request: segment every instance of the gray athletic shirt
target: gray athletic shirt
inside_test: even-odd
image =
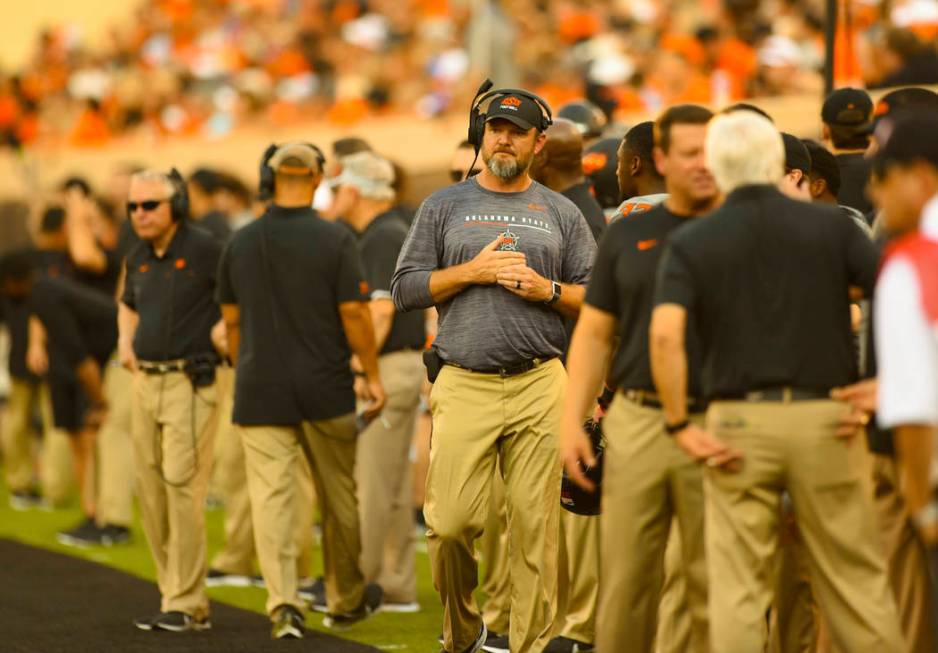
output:
[[[468,262],[501,234],[509,240],[501,249],[512,248],[525,254],[527,265],[545,278],[567,284],[586,285],[596,250],[596,245],[585,219],[577,207],[566,198],[534,181],[524,192],[502,193],[485,190],[474,178],[438,191],[425,200],[419,209],[398,259],[390,290],[399,311],[429,308],[434,305],[429,289],[429,277],[433,271]],[[565,352],[566,340],[561,314],[549,306],[524,300],[498,285],[473,285],[439,306],[439,329],[435,344],[444,360],[475,369],[509,366],[534,357],[559,357]]]

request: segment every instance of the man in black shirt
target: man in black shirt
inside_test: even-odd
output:
[[[595,629],[599,574],[599,519],[595,516],[577,515],[565,510],[561,514],[561,563],[558,587],[558,612],[555,622],[558,635],[547,645],[546,651],[561,653],[572,649],[590,651],[595,638]],[[582,171],[583,134],[578,125],[567,119],[559,118],[546,130],[547,140],[543,149],[535,156],[531,172],[534,179],[571,200],[582,213],[597,244],[606,227],[606,220],[601,207],[593,196],[590,183],[586,181]],[[577,320],[569,319],[564,323],[569,339]]]
[[[761,651],[765,644],[765,615],[771,601],[774,557],[780,527],[778,517],[782,491],[789,492],[810,559],[814,590],[836,646],[844,651],[895,652],[903,647],[864,475],[865,447],[857,438],[837,438],[837,422],[850,409],[829,398],[831,389],[856,379],[857,371],[850,322],[851,289],[869,296],[876,276],[876,252],[868,238],[839,210],[789,199],[776,189],[784,171],[784,148],[778,132],[764,118],[743,112],[718,117],[708,128],[706,158],[721,190],[729,193],[722,208],[673,234],[660,265],[650,336],[652,371],[664,409],[664,428],[693,460],[707,463],[707,566],[711,579],[709,602],[711,644],[713,651]],[[697,391],[710,401],[706,431],[688,419],[687,393]],[[703,376],[697,389],[687,370],[702,353]],[[692,318],[699,341],[685,339],[685,326]]]
[[[190,198],[192,218],[198,225],[212,234],[220,244],[224,245],[230,237],[232,232],[227,215],[216,207],[216,195],[221,189],[220,175],[215,171],[205,168],[198,168],[190,175],[187,184],[187,189]]]
[[[586,179],[583,173],[583,135],[573,122],[559,117],[546,132],[548,138],[543,149],[534,158],[531,169],[532,178],[571,200],[581,211],[597,244],[606,226],[606,220],[601,207],[592,193],[591,184]]]
[[[50,391],[54,426],[69,432],[74,468],[87,528],[95,528],[95,505],[87,476],[91,469],[96,431],[106,412],[107,403],[103,394],[102,371],[116,344],[116,307],[110,297],[68,279],[37,277],[33,256],[27,251],[5,258],[3,281],[5,294],[13,300],[25,300],[32,316],[40,321],[45,335],[48,354],[48,370],[46,376]],[[60,541],[69,542],[69,531],[58,534]]]
[[[344,158],[342,173],[334,181],[336,188],[335,205],[342,207],[343,220],[356,232],[366,282],[370,291],[370,308],[374,329],[380,375],[387,394],[385,409],[359,436],[356,467],[362,538],[361,566],[366,582],[378,582],[384,593],[382,611],[412,612],[418,610],[415,564],[415,547],[410,454],[423,375],[421,352],[425,343],[424,314],[419,311],[397,313],[391,298],[390,286],[399,253],[407,234],[407,227],[393,209],[395,194],[392,186],[394,171],[390,163],[372,152],[361,152]],[[356,368],[357,384],[365,383],[362,369]]]
[[[323,518],[323,542],[329,627],[345,627],[370,615],[382,601],[377,585],[366,585],[359,566],[360,540],[354,473],[356,447],[355,397],[350,359],[354,352],[366,378],[362,394],[374,402],[361,413],[366,422],[377,417],[386,400],[379,377],[372,324],[367,303],[369,285],[364,281],[354,236],[347,226],[324,221],[309,207],[322,176],[323,156],[307,143],[287,143],[269,151],[262,163],[262,192],[274,195],[265,215],[235,233],[220,262],[218,295],[226,327],[230,355],[237,365],[233,418],[243,441],[258,556],[268,592],[267,610],[273,620],[273,638],[299,638],[303,636],[302,604],[298,595],[294,538],[296,515],[294,469],[298,456],[304,455],[310,465]]]
[[[834,91],[827,97],[822,107],[821,116],[823,123],[823,138],[836,157],[840,170],[841,186],[837,195],[838,203],[854,208],[865,215],[871,211],[873,207],[865,192],[870,174],[870,165],[864,155],[870,144],[868,129],[873,110],[872,100],[865,90],[853,88],[842,88]]]
[[[212,457],[216,400],[215,369],[218,360],[209,335],[221,316],[213,298],[220,245],[206,232],[189,224],[185,184],[178,175],[147,171],[133,175],[127,208],[141,242],[126,256],[124,289],[118,309],[120,362],[135,372],[132,423],[138,494],[144,528],[156,565],[158,583],[162,598],[159,615],[134,621],[141,630],[166,630],[175,632],[209,629],[209,604],[203,588],[207,565],[204,505]]]
[[[652,312],[656,268],[669,233],[711,209],[719,200],[718,190],[704,163],[703,141],[711,111],[695,105],[678,105],[665,112],[656,125],[655,159],[665,178],[668,198],[656,207],[614,221],[601,243],[584,307],[571,344],[568,365],[571,378],[564,411],[562,454],[568,474],[588,488],[580,462],[593,463],[590,441],[582,430],[582,420],[595,398],[615,342],[619,341],[610,370],[617,394],[603,422],[606,438],[601,539],[602,576],[596,646],[601,650],[653,650],[664,567],[664,557],[673,515],[681,531],[682,572],[686,580],[686,601],[691,620],[691,636],[687,651],[708,652],[707,579],[703,548],[703,490],[700,470],[665,436],[660,401],[655,392],[650,366],[647,335]],[[689,365],[689,411],[701,418],[700,361],[692,358]],[[661,641],[658,645],[672,651],[673,642]]]

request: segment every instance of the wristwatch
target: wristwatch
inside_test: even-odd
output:
[[[689,420],[686,418],[681,421],[677,423],[673,424],[665,423],[664,427],[666,432],[669,436],[673,436],[688,427],[690,424]]]
[[[560,299],[562,287],[561,284],[555,281],[552,281],[552,295],[550,299],[544,302],[547,305],[553,305]]]

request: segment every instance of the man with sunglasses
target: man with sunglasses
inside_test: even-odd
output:
[[[572,202],[531,179],[529,169],[534,156],[544,147],[549,110],[528,92],[494,92],[486,109],[473,107],[473,132],[485,166],[477,176],[439,191],[422,203],[401,253],[390,291],[399,311],[439,307],[439,335],[426,357],[432,390],[433,437],[424,510],[433,575],[444,606],[444,650],[450,653],[477,653],[486,642],[487,630],[472,594],[479,581],[473,543],[482,532],[489,509],[493,473],[500,468],[506,487],[512,599],[509,636],[512,650],[541,653],[550,640],[556,605],[561,472],[557,452],[561,400],[567,383],[561,359],[566,343],[563,320],[578,315],[596,246],[582,215]]]
[[[132,405],[132,432],[136,461],[136,481],[144,530],[156,563],[157,579],[162,599],[158,615],[134,620],[138,629],[179,632],[210,629],[208,600],[203,589],[207,566],[204,506],[212,458],[216,413],[215,355],[210,334],[221,316],[214,298],[216,270],[221,248],[208,232],[189,225],[185,186],[178,175],[145,170],[132,176],[126,208],[140,242],[128,253],[125,263],[125,286],[118,309],[119,355],[123,365],[134,372],[134,393]]]

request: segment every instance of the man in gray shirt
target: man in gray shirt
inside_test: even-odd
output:
[[[433,420],[433,436],[425,508],[434,581],[444,604],[444,650],[450,653],[476,653],[486,641],[486,631],[472,593],[479,581],[472,543],[481,534],[489,503],[490,486],[498,459],[507,489],[512,589],[510,650],[541,653],[549,640],[556,607],[561,472],[557,436],[566,376],[559,358],[567,345],[562,320],[578,315],[596,247],[583,215],[568,199],[531,180],[527,172],[534,154],[542,148],[550,121],[546,106],[528,94],[505,91],[492,94],[478,138],[485,167],[476,177],[434,193],[421,206],[400,255],[390,290],[399,311],[421,309],[436,305],[440,314],[438,335],[431,353],[443,362],[430,397]]]

